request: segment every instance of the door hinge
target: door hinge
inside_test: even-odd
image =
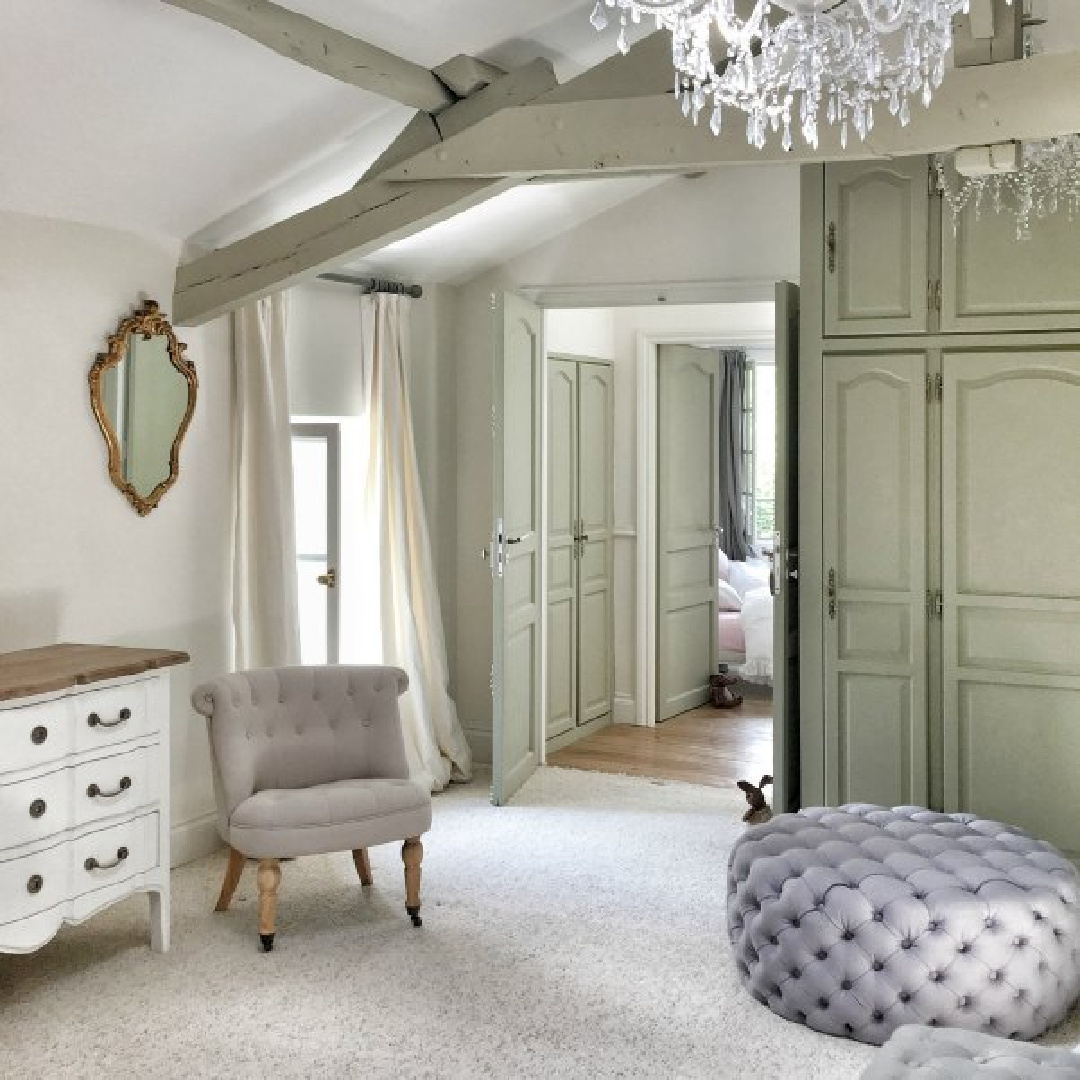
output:
[[[830,569],[828,573],[827,584],[828,618],[835,621],[837,613],[837,577],[835,569]]]
[[[837,227],[835,222],[830,222],[827,229],[826,254],[827,268],[829,273],[832,274],[836,272],[837,258]]]

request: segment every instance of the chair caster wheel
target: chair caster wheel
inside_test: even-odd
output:
[[[273,932],[268,934],[259,934],[263,951],[267,953],[273,950],[275,936]]]
[[[422,927],[422,920],[419,913],[419,907],[407,907],[407,911],[412,921],[414,927]]]

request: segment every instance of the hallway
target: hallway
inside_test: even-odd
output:
[[[718,787],[731,787],[741,778],[757,783],[763,775],[772,772],[772,703],[770,695],[747,697],[739,708],[724,710],[704,706],[651,728],[615,724],[549,755],[546,763],[553,766],[672,780]]]

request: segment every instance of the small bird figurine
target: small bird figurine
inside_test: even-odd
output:
[[[764,775],[757,787],[746,781],[738,781],[737,785],[745,794],[750,808],[744,813],[742,820],[749,824],[759,824],[767,822],[773,817],[772,811],[765,798],[764,791],[765,785],[772,785],[773,779],[771,775]]]

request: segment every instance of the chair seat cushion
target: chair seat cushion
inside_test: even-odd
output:
[[[265,789],[238,804],[229,821],[229,844],[248,857],[278,858],[364,848],[427,832],[431,823],[431,794],[422,786],[409,780],[387,779],[342,780],[298,789]]]

